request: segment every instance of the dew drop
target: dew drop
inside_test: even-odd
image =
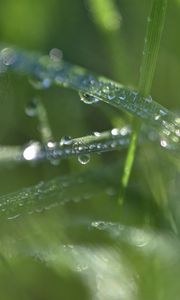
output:
[[[116,97],[113,95],[108,95],[107,97],[109,101],[110,99],[110,101],[114,99]]]
[[[120,94],[118,98],[122,101],[124,101],[126,98],[125,92],[123,90],[122,94]]]
[[[105,230],[106,228],[107,227],[105,222],[103,221],[93,221],[91,224],[91,226],[100,230]]]
[[[94,136],[99,137],[101,136],[101,133],[97,132],[94,132]]]
[[[90,150],[94,150],[96,147],[96,145],[94,144],[90,144],[89,147]]]
[[[164,116],[167,115],[167,112],[161,109],[159,112],[160,114],[160,116]]]
[[[152,97],[150,95],[146,98],[145,99],[145,100],[147,103],[151,103],[152,101]]]
[[[175,132],[178,137],[180,137],[180,129],[177,129]]]
[[[31,117],[35,117],[37,114],[37,102],[35,99],[27,103],[26,107],[25,108],[25,112],[27,116]]]
[[[54,62],[58,62],[61,61],[61,60],[63,56],[63,54],[61,50],[57,48],[54,48],[50,50],[49,55],[52,61],[53,60]]]
[[[111,133],[113,136],[117,136],[119,134],[119,130],[117,128],[113,128],[111,131]]]
[[[121,127],[120,134],[123,136],[127,135],[130,131],[130,128],[126,127],[123,127],[122,129]]]
[[[99,102],[99,99],[98,98],[87,93],[81,93],[80,91],[79,95],[81,100],[82,101],[86,104],[90,104],[88,105]]]
[[[15,63],[16,59],[16,54],[15,50],[14,50],[10,48],[5,48],[1,51],[0,55],[2,59],[2,61],[4,65],[9,66]]]
[[[118,145],[116,144],[118,143],[115,142],[111,143],[110,147],[111,145],[111,148],[114,148]]]
[[[39,142],[33,142],[27,146],[23,152],[23,155],[24,159],[29,161],[37,159],[39,152],[40,154],[41,146]]]
[[[60,142],[60,146],[71,145],[73,141],[71,137],[69,136],[65,136],[61,138]]]
[[[86,165],[88,162],[89,164],[90,159],[90,155],[88,154],[82,154],[78,156],[78,160],[81,164]]]
[[[179,125],[180,123],[180,118],[178,116],[175,120],[175,123]]]
[[[165,148],[169,145],[168,144],[166,140],[162,139],[160,142],[161,146]]]
[[[48,141],[47,146],[49,150],[51,150],[55,148],[56,147],[56,143],[52,141]]]
[[[156,114],[154,118],[156,121],[160,119],[160,115],[158,114]]]
[[[109,86],[105,86],[103,89],[103,91],[106,95],[107,94],[109,93]]]

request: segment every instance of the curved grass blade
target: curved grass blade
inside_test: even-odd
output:
[[[116,166],[104,167],[100,169],[93,170],[89,170],[86,172],[69,176],[63,176],[50,180],[47,182],[41,182],[34,186],[22,189],[16,192],[5,195],[0,197],[0,217],[5,218],[11,220],[15,219],[21,215],[25,213],[31,214],[34,213],[39,213],[51,209],[60,205],[64,205],[69,202],[73,202],[86,201],[90,199],[95,195],[97,196],[100,194],[102,197],[102,193],[106,193],[107,188],[114,187],[115,182],[112,178],[112,173],[114,173],[119,166],[115,165]],[[107,193],[109,196],[109,191]]]
[[[179,145],[180,127],[180,118],[169,110],[153,100],[150,96],[144,97],[136,91],[123,86],[120,84],[100,76],[95,75],[87,70],[78,66],[75,66],[63,61],[57,62],[52,61],[48,56],[42,56],[37,54],[25,52],[18,50],[16,52],[16,59],[14,63],[8,66],[6,68],[15,72],[33,76],[38,80],[47,83],[47,81],[68,88],[74,89],[82,94],[91,98],[93,103],[100,100],[109,104],[119,109],[124,110],[152,125],[159,133],[165,135],[168,144]],[[0,59],[2,59],[1,55]]]

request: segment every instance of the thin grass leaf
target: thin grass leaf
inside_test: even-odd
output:
[[[166,11],[167,4],[167,0],[153,0],[150,15],[148,19],[147,33],[146,34],[142,61],[140,69],[139,92],[146,98],[150,94],[152,82],[154,76],[160,44],[162,34],[164,26]],[[122,189],[120,198],[119,202],[122,204],[124,200],[124,196],[126,188],[127,188],[132,168],[135,157],[136,147],[137,149],[137,143],[140,127],[139,121],[135,120],[134,125],[134,133],[133,131],[131,142],[125,163],[124,172],[122,179]],[[155,120],[159,117],[158,116],[154,116]],[[166,139],[164,144],[166,146]]]

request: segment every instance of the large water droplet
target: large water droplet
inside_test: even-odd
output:
[[[23,152],[23,156],[25,160],[32,161],[30,160],[35,160],[37,159],[41,149],[41,146],[39,142],[33,142],[27,146]]]
[[[33,101],[28,102],[28,103],[25,108],[25,112],[27,116],[31,117],[35,117],[37,114],[37,103],[36,99],[31,100]]]
[[[1,51],[0,56],[1,58],[3,63],[5,64],[3,65],[9,66],[15,63],[17,55],[16,54],[15,50],[10,48],[5,48]]]
[[[85,165],[85,164],[89,163],[90,159],[90,155],[88,154],[82,154],[78,156],[78,160],[81,164]]]
[[[79,95],[81,100],[82,101],[86,104],[91,104],[99,102],[99,99],[98,98],[87,93],[81,93],[80,91]]]
[[[119,133],[119,129],[115,128],[114,127],[111,131],[111,133],[113,136],[117,136]]]

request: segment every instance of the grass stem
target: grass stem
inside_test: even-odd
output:
[[[158,55],[160,44],[162,34],[164,26],[166,11],[167,4],[167,0],[153,0],[150,15],[148,18],[147,30],[145,40],[144,46],[143,57],[140,69],[139,91],[145,98],[150,94],[153,79],[157,62]],[[134,161],[136,151],[139,132],[141,125],[139,120],[134,120],[134,132],[133,132],[125,163],[124,168],[123,174],[121,182],[121,192],[119,202],[121,204],[124,202],[125,192],[127,188],[129,181]]]

